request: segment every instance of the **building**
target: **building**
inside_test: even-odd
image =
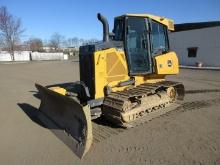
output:
[[[175,27],[175,31],[171,33],[170,34],[170,45],[171,49],[175,51],[178,55],[179,59],[181,65],[194,66],[198,65],[199,63],[203,65],[204,66],[213,66],[220,67],[220,21],[217,21],[213,22],[206,22],[194,23],[176,24]]]

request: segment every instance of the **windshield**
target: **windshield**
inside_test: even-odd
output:
[[[147,20],[146,18],[134,17],[128,17],[127,21],[126,46],[128,47],[126,47],[128,58],[129,63],[130,73],[138,74],[139,73],[144,73],[149,72],[150,68],[149,54],[148,51],[148,39],[147,26],[146,22]]]

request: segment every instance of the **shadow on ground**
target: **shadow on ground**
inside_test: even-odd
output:
[[[70,135],[66,133],[64,129],[60,128],[58,125],[48,118],[41,112],[36,108],[29,104],[25,103],[19,103],[17,104],[26,115],[34,122],[44,128],[46,128],[49,130],[60,140],[75,154],[79,157],[80,157],[78,153],[82,151],[79,151],[79,146],[77,149],[76,146],[76,140],[72,139]]]
[[[30,104],[22,103],[18,103],[18,105],[23,111],[32,121],[45,128],[46,128],[45,124],[43,124],[43,123],[39,118],[39,110],[31,105]]]
[[[105,119],[104,116],[100,116],[102,117],[99,117],[95,119],[92,120],[92,122],[97,123],[95,124],[100,125],[113,128],[124,128],[124,127],[119,125],[118,123],[118,125],[110,122]]]

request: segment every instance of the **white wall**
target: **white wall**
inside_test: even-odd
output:
[[[63,60],[64,58],[64,54],[62,53],[44,53],[35,52],[31,53],[32,60]]]
[[[192,30],[177,32],[175,32],[170,34],[170,43],[171,49],[175,51],[177,53],[181,65],[195,65],[196,62],[201,62],[206,66],[220,66],[220,27],[210,27],[212,28],[207,28]],[[197,53],[197,57],[193,58],[193,57],[189,58],[188,56],[188,52],[187,48],[189,48],[190,47],[198,47]]]
[[[15,61],[29,61],[30,59],[30,52],[28,51],[24,51],[20,52],[14,52],[14,55]],[[0,61],[11,61],[11,55],[7,52],[6,51],[2,51],[1,53],[0,51]]]
[[[2,51],[0,53],[0,61],[11,61],[11,57],[9,53]]]
[[[14,55],[15,61],[30,61],[30,53],[32,52],[27,51],[24,51],[20,52],[15,52]]]
[[[24,51],[20,52],[15,52],[14,55],[15,61],[30,61],[30,56],[32,59],[33,60],[38,60],[36,61],[41,60],[39,61],[44,60],[68,60],[68,55],[61,53],[43,53],[35,52]],[[11,58],[10,54],[8,52],[4,51],[0,51],[0,61],[12,61]]]

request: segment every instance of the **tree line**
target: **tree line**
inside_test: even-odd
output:
[[[4,50],[9,52],[11,55],[12,60],[14,60],[14,52],[17,51],[24,50],[37,51],[41,52],[46,50],[47,48],[47,51],[62,51],[64,47],[65,48],[77,48],[82,45],[93,43],[99,41],[96,39],[90,39],[86,40],[81,38],[76,37],[72,37],[66,38],[62,35],[57,32],[53,33],[48,41],[43,41],[41,38],[37,37],[31,37],[26,41],[21,41],[21,39],[25,31],[24,27],[23,27],[21,19],[12,15],[7,9],[7,7],[3,6],[1,7],[0,8],[0,50]]]
[[[57,32],[56,32],[52,34],[49,40],[50,41],[44,41],[40,38],[32,37],[26,42],[26,45],[28,45],[30,50],[33,51],[37,51],[42,52],[40,51],[45,51],[44,48],[46,48],[50,50],[51,51],[62,51],[64,47],[65,48],[76,48],[76,49],[83,45],[98,42],[98,40],[96,39],[90,39],[86,40],[81,38],[76,37],[68,38],[67,39],[62,35]]]

